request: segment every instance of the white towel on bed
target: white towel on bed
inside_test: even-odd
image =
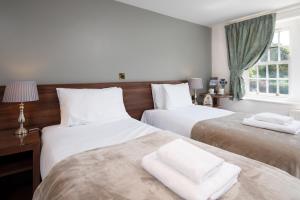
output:
[[[255,120],[262,121],[276,124],[285,125],[289,124],[293,122],[293,118],[288,116],[280,115],[279,114],[264,112],[266,113],[262,113],[256,114],[253,116]]]
[[[197,184],[192,181],[178,172],[160,161],[157,156],[155,152],[144,157],[142,161],[142,165],[146,171],[147,171],[156,178],[162,183],[170,189],[181,197],[188,200],[205,200],[209,199],[211,200],[220,198],[223,194],[227,192],[237,181],[238,176],[240,172],[240,167],[224,162],[219,170],[208,179],[201,184]]]
[[[284,125],[277,124],[265,122],[256,120],[254,117],[249,117],[251,118],[245,118],[242,123],[245,125],[261,128],[272,130],[285,133],[294,134],[298,134],[300,131],[300,121],[293,120],[291,123]]]
[[[188,178],[196,183],[201,183],[217,171],[220,167],[224,161],[224,160],[216,156],[193,145],[180,139],[177,139],[159,148],[157,152],[158,158],[165,164],[176,170]]]

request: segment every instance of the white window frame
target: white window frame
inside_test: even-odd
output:
[[[281,55],[280,57],[281,47],[287,47],[286,45],[282,45],[279,41],[280,41],[280,32],[285,31],[291,31],[287,28],[282,28],[280,29],[276,29],[275,32],[278,32],[278,44],[271,46],[268,50],[268,58],[266,62],[261,62],[260,60],[252,67],[256,67],[256,78],[251,78],[250,79],[249,74],[247,69],[246,72],[244,76],[247,81],[246,88],[246,94],[252,96],[257,96],[278,97],[282,97],[286,98],[289,97],[290,91],[290,84],[289,85],[288,83],[289,90],[288,94],[280,94],[279,91],[279,81],[283,80],[287,80],[290,83],[289,77],[287,78],[280,78],[279,75],[279,65],[283,64],[287,64],[288,66],[288,73],[289,75],[290,67],[290,56],[288,60],[281,61]],[[278,49],[278,61],[269,61],[270,55],[270,48],[273,47],[277,47]],[[277,82],[277,86],[276,93],[269,93],[269,80],[276,80]],[[277,77],[275,78],[270,78],[269,75],[269,65],[276,65],[276,66],[277,74],[276,72]],[[266,77],[264,78],[260,78],[259,75],[258,66],[260,65],[265,65],[266,67]],[[261,92],[260,94],[259,89],[259,81],[261,80],[265,80],[266,82],[266,91],[265,93]],[[254,92],[250,91],[250,81],[252,80],[256,80],[256,92]],[[290,51],[290,44],[288,47]]]

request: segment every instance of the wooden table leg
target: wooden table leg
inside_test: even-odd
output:
[[[213,107],[219,107],[220,105],[220,103],[219,98],[213,98]]]
[[[41,179],[40,174],[40,145],[36,145],[38,146],[34,148],[33,153],[33,193],[39,184]]]

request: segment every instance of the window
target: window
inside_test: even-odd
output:
[[[273,40],[271,45],[269,49],[265,52],[258,62],[246,72],[246,76],[248,81],[248,85],[247,89],[249,94],[267,94],[279,96],[288,95],[289,93],[289,83],[288,74],[290,50],[289,49],[289,30],[276,30],[274,34]]]

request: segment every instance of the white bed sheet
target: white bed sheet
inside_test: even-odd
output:
[[[148,110],[144,112],[142,118],[142,122],[146,123],[164,130],[168,130],[179,134],[183,136],[190,137],[192,129],[195,124],[200,121],[221,117],[227,116],[233,114],[233,112],[226,110],[209,107],[205,106],[197,105],[192,105],[186,107],[170,110],[162,110],[160,109]]]
[[[82,152],[93,149],[117,144],[125,142],[154,132],[159,130],[159,129],[143,123],[132,118],[131,118],[103,124],[97,123],[86,125],[71,127],[65,127],[57,125],[46,127],[42,130],[42,135],[41,166],[41,175],[44,179],[55,164],[69,156]]]

